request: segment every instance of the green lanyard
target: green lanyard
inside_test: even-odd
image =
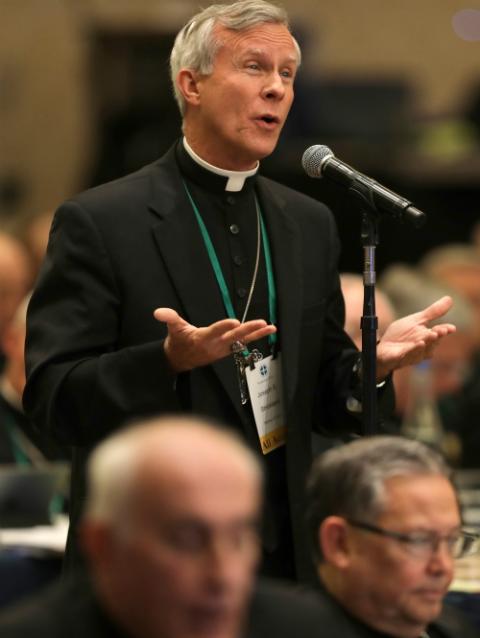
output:
[[[7,418],[4,422],[7,432],[11,442],[13,455],[17,465],[26,466],[30,466],[31,463],[28,457],[25,453],[22,446],[17,432],[17,428],[11,420]]]
[[[206,226],[194,201],[185,182],[183,182],[188,197],[195,214],[209,258],[217,280],[221,293],[226,312],[229,318],[236,318],[236,316],[228,289],[223,274],[218,258]],[[269,315],[270,323],[276,325],[276,290],[274,281],[270,247],[263,217],[255,194],[255,201],[260,217],[260,223],[263,249],[264,253],[267,276]],[[268,340],[271,350],[273,350],[277,339],[277,334],[275,333],[268,336]]]

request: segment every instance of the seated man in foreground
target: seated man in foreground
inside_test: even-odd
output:
[[[454,559],[466,554],[478,541],[477,536],[462,531],[460,514],[456,492],[451,480],[451,471],[437,452],[418,442],[398,437],[380,436],[358,440],[328,451],[317,459],[310,473],[308,522],[321,584],[320,598],[330,616],[329,625],[334,635],[363,638],[464,638],[478,636],[478,631],[470,628],[456,610],[443,608],[443,600],[453,577]]]
[[[30,602],[6,612],[0,621],[0,637],[5,638],[65,638],[256,638],[262,638],[271,632],[276,638],[317,637],[321,620],[317,601],[270,583],[254,587],[257,564],[260,555],[259,526],[261,503],[262,472],[256,456],[232,433],[191,418],[172,417],[147,421],[123,430],[101,444],[93,453],[88,468],[88,495],[80,531],[88,573],[60,583]]]

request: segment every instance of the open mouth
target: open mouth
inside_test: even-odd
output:
[[[277,124],[279,123],[279,119],[275,116],[271,115],[265,115],[258,118],[262,121],[268,124]]]
[[[267,130],[271,130],[276,129],[280,122],[279,118],[273,115],[268,114],[259,116],[256,120],[259,125]]]

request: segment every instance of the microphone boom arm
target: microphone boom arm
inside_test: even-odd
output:
[[[322,174],[343,186],[347,187],[354,196],[361,198],[363,203],[368,205],[371,210],[379,214],[388,214],[396,218],[404,217],[413,223],[416,228],[420,227],[426,222],[426,215],[418,209],[408,200],[398,195],[374,180],[354,170],[346,164],[337,160],[333,155],[324,159],[322,163]]]

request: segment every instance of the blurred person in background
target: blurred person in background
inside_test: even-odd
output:
[[[460,433],[463,443],[462,465],[465,467],[480,468],[480,304],[480,251],[472,244],[448,244],[429,251],[419,263],[421,270],[434,280],[448,287],[467,300],[474,312],[473,332],[474,350],[469,369],[460,389],[442,398],[440,402],[440,407],[443,418],[448,427]]]
[[[49,235],[53,217],[53,210],[45,210],[45,211],[31,215],[21,224],[21,228],[19,232],[20,237],[26,246],[30,256],[35,277],[37,276],[46,253]]]
[[[449,294],[455,302],[446,315],[447,319],[456,325],[457,329],[450,339],[438,343],[433,352],[431,363],[433,374],[433,389],[436,397],[455,392],[461,388],[468,372],[475,349],[475,340],[477,325],[473,306],[455,291],[428,277],[420,270],[401,264],[393,264],[385,269],[379,279],[379,286],[388,297],[397,314],[419,312],[430,299],[436,299],[438,295]],[[407,377],[410,369],[406,367],[404,372],[400,370],[395,372],[394,379],[398,408],[403,412],[405,401],[402,374]],[[398,391],[396,382],[399,378]]]
[[[318,603],[277,584],[263,582],[256,584],[256,571],[260,555],[260,525],[263,475],[258,458],[231,432],[194,418],[173,416],[135,423],[106,440],[93,452],[88,465],[88,493],[80,530],[82,546],[86,556],[86,568],[28,603],[7,611],[0,620],[0,635],[4,638],[66,638],[217,638],[314,637],[323,635]]]
[[[434,280],[440,282],[460,294],[468,300],[474,310],[476,318],[475,325],[475,348],[480,354],[480,254],[474,246],[467,244],[449,244],[432,249],[426,254],[418,264],[421,271]]]
[[[12,234],[4,230],[0,230],[0,338],[1,338],[7,325],[9,324],[22,301],[30,289],[33,282],[33,274],[28,254],[22,243]],[[0,353],[0,368],[3,363],[3,353]]]
[[[431,400],[435,403],[434,410],[438,413],[439,425],[445,431],[441,436],[445,437],[442,446],[452,462],[463,464],[463,453],[459,450],[467,445],[462,430],[450,420],[441,407],[443,399],[460,395],[472,365],[476,341],[476,316],[473,306],[460,294],[438,281],[427,276],[418,268],[414,268],[401,264],[393,264],[385,269],[379,279],[379,285],[389,298],[396,312],[400,314],[417,312],[430,300],[434,300],[439,295],[449,294],[455,302],[446,316],[449,321],[455,324],[457,329],[450,340],[444,340],[435,347],[428,368],[430,387],[422,389],[423,393],[431,392]],[[416,368],[406,367],[395,372],[394,381],[396,396],[396,414],[402,423],[412,415],[408,414],[414,407],[416,384],[420,383]]]
[[[18,465],[29,465],[40,466],[48,460],[68,459],[70,455],[68,449],[60,447],[58,443],[46,440],[45,433],[34,428],[29,418],[25,414],[22,404],[22,396],[25,385],[25,369],[24,352],[27,308],[30,297],[30,293],[21,302],[13,316],[5,326],[0,340],[1,348],[4,355],[4,364],[0,376],[0,463],[14,463]]]
[[[457,493],[452,482],[452,473],[440,454],[424,444],[397,436],[374,436],[351,442],[326,452],[315,461],[310,474],[308,486],[308,526],[321,586],[318,596],[327,616],[323,621],[329,635],[351,638],[475,638],[479,631],[471,626],[459,610],[443,603],[454,574],[454,560],[480,547],[479,535],[463,531]]]

